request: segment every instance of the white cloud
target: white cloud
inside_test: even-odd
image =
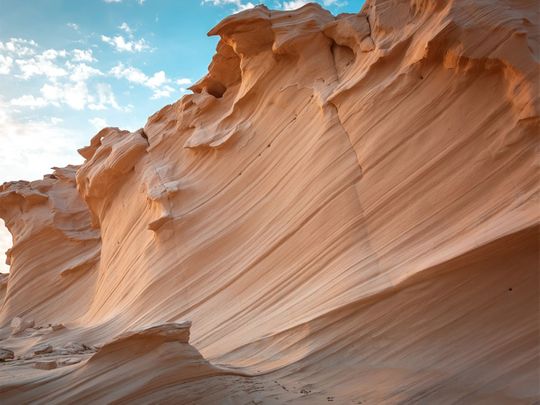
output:
[[[89,119],[89,121],[95,128],[95,129],[99,130],[108,126],[108,125],[105,119],[99,117],[96,117]]]
[[[131,66],[126,66],[121,63],[119,63],[111,69],[109,73],[118,79],[125,79],[132,83],[144,86],[153,90],[152,99],[156,99],[171,96],[175,90],[171,85],[170,87],[171,80],[163,70],[155,73],[151,76],[146,75],[143,71]]]
[[[192,84],[192,80],[188,78],[180,78],[175,81],[176,84],[180,86],[179,89],[181,93],[183,93],[187,92],[187,86],[191,85]]]
[[[93,51],[90,49],[84,50],[78,49],[74,49],[72,52],[73,57],[73,61],[78,62],[93,62],[97,60],[93,57]]]
[[[227,6],[231,5],[235,6],[235,12],[237,12],[249,9],[255,7],[255,6],[256,5],[251,2],[246,2],[242,0],[203,0],[203,4],[205,4],[210,3],[211,5],[218,6]]]
[[[32,95],[23,95],[23,96],[10,100],[10,104],[14,106],[23,107],[27,107],[32,109],[44,107],[44,106],[48,105],[48,101],[41,97],[35,97]]]
[[[18,59],[15,61],[22,74],[20,77],[26,80],[35,76],[45,76],[50,79],[55,79],[67,75],[67,71],[55,63],[54,59],[59,56],[58,53],[48,51],[54,51],[49,49],[42,54],[28,59]]]
[[[157,99],[171,96],[175,90],[174,88],[168,85],[165,86],[154,90],[153,94],[150,99]]]
[[[138,69],[130,66],[126,67],[121,63],[119,63],[110,70],[110,74],[119,79],[124,78],[131,82],[140,84],[144,84],[148,80],[148,76]]]
[[[68,51],[64,50],[46,49],[48,50],[43,51],[39,58],[45,60],[54,60],[61,57],[61,58],[65,58],[67,56],[67,52]]]
[[[123,110],[117,102],[112,88],[109,84],[105,83],[99,83],[97,86],[97,97],[92,97],[89,99],[90,103],[88,106],[90,110],[105,110],[110,106],[118,110]]]
[[[93,110],[104,110],[110,107],[119,110],[128,111],[119,105],[110,85],[105,83],[99,83],[90,90],[87,82],[91,79],[105,75],[102,71],[88,64],[96,60],[91,49],[74,49],[69,51],[53,49],[47,49],[40,53],[14,60],[10,57],[0,59],[2,71],[13,71],[12,66],[19,68],[19,74],[14,75],[15,78],[21,78],[25,80],[35,77],[44,77],[48,80],[41,87],[39,96],[28,94],[24,94],[10,100],[9,104],[13,106],[34,109],[50,106],[60,107],[67,106],[75,110],[82,110],[86,108]],[[1,46],[17,51],[18,44],[31,44],[36,42],[23,40],[11,41]],[[162,78],[156,77],[158,83]]]
[[[111,86],[107,83],[98,83],[96,86],[96,93],[91,95],[87,85],[83,80],[78,82],[63,84],[55,83],[51,84],[47,83],[40,89],[42,97],[38,98],[36,104],[42,100],[44,105],[36,105],[36,107],[41,106],[51,105],[59,107],[59,106],[66,105],[75,110],[82,110],[86,108],[90,110],[97,111],[105,110],[111,107],[117,110],[127,111],[127,108],[122,108],[117,101]]]
[[[11,57],[0,54],[0,74],[6,75],[10,73],[11,72],[11,68],[13,64],[13,60]]]
[[[297,9],[311,2],[310,0],[293,0],[289,1],[283,1],[282,8],[286,10],[292,10]],[[322,3],[326,7],[331,6],[342,7],[347,5],[347,1],[337,0],[317,0],[318,3]]]
[[[8,42],[0,42],[0,50],[5,51],[14,55],[18,57],[30,56],[35,54],[35,48],[37,47],[37,43],[32,40],[27,40],[19,38],[10,38]]]
[[[79,31],[80,28],[78,24],[74,23],[67,23],[66,26],[76,31]]]
[[[146,81],[146,85],[151,88],[156,88],[160,87],[169,82],[169,80],[166,76],[165,72],[164,71],[160,71],[158,72],[157,72],[151,77]]]
[[[101,76],[104,74],[100,70],[83,63],[73,65],[69,62],[65,65],[70,68],[71,73],[70,76],[70,80],[76,82],[82,81],[86,81],[90,78],[96,76]]]
[[[75,82],[61,83],[45,83],[40,90],[41,96],[26,95],[10,100],[10,105],[18,107],[24,107],[32,109],[40,108],[52,105],[56,107],[67,106],[75,110],[80,111],[88,108],[89,110],[98,111],[106,110],[110,107],[120,111],[129,111],[131,107],[122,108],[118,103],[110,84],[106,83],[98,83],[95,87],[95,93],[91,93],[86,82],[84,80]]]
[[[130,28],[128,24],[125,22],[123,22],[118,28],[123,31],[131,37],[132,37],[134,32],[132,28]]]
[[[122,52],[141,52],[150,48],[146,41],[142,38],[138,40],[127,40],[121,35],[110,37],[103,35],[101,37],[102,41],[114,47],[117,51]]]
[[[285,10],[294,10],[299,8],[303,6],[309,2],[310,1],[300,0],[293,0],[291,1],[287,1],[283,2],[282,8]]]
[[[61,84],[57,83],[51,84],[45,84],[40,90],[44,99],[50,104],[57,106],[64,104],[76,110],[83,110],[89,101],[88,87],[85,82],[77,82],[73,84]]]

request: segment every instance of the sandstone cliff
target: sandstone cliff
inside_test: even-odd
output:
[[[539,16],[535,0],[371,0],[358,13],[334,16],[314,3],[295,11],[273,11],[261,6],[228,17],[208,33],[221,37],[207,75],[192,87],[193,93],[151,116],[143,129],[133,133],[113,128],[102,129],[80,153],[86,160],[80,167],[59,168],[39,181],[6,183],[0,187],[0,214],[15,239],[8,256],[12,267],[2,299],[0,346],[14,352],[15,360],[0,365],[0,395],[5,403],[129,402],[246,403],[532,403],[539,398],[538,160],[539,104],[538,90]],[[9,323],[16,317],[34,320],[35,326],[13,334]],[[49,353],[37,355],[55,364],[35,367],[34,346],[51,344]]]

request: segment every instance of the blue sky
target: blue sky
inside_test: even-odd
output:
[[[34,180],[49,172],[50,167],[82,162],[75,149],[84,146],[97,131],[107,125],[133,130],[143,126],[148,116],[188,92],[187,87],[205,74],[219,38],[205,36],[207,32],[226,16],[260,2],[243,0],[0,0],[0,122],[0,183],[10,180]],[[345,0],[318,0],[334,14],[360,11],[362,1]],[[301,0],[270,0],[262,2],[272,9],[294,9],[306,2]],[[0,229],[0,252],[9,247],[5,229]],[[0,262],[0,271],[7,270]]]

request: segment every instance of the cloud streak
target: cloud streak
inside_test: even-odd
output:
[[[121,35],[110,37],[105,35],[101,35],[101,40],[106,43],[112,46],[116,51],[121,52],[131,52],[129,53],[138,52],[142,52],[151,48],[143,38],[136,40],[130,40],[125,38]]]
[[[231,5],[235,7],[234,11],[237,12],[243,11],[251,8],[255,7],[255,4],[251,2],[247,1],[239,0],[203,0],[203,4],[210,4],[214,6],[231,6]]]
[[[118,79],[124,79],[129,82],[149,88],[153,91],[152,99],[156,99],[164,97],[169,97],[174,93],[175,89],[172,85],[172,80],[168,77],[164,71],[159,71],[150,76],[147,75],[139,69],[132,66],[126,66],[121,63],[119,63],[111,69],[109,73]],[[176,80],[176,84],[183,86],[191,83],[191,80],[186,78]],[[185,91],[185,87],[181,87],[179,91]]]

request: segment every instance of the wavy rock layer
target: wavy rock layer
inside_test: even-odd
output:
[[[341,403],[532,403],[540,397],[539,368],[538,172],[535,157],[540,118],[537,85],[539,46],[536,3],[523,0],[438,1],[372,0],[359,13],[334,16],[313,3],[287,13],[259,7],[228,17],[209,32],[221,38],[207,75],[192,87],[193,93],[153,115],[144,128],[134,133],[113,128],[102,129],[80,153],[86,160],[82,166],[59,169],[42,181],[6,183],[0,190],[0,213],[14,237],[9,278],[0,320],[5,326],[16,316],[35,320],[37,326],[60,321],[67,327],[56,331],[35,327],[13,337],[4,328],[2,345],[21,358],[0,366],[0,390],[7,402],[158,401],[248,403],[256,402]],[[31,347],[45,343],[58,348],[68,342],[80,342],[90,348],[106,344],[99,352],[79,349],[75,363],[52,370],[34,369]],[[165,339],[168,326],[148,330],[148,325],[175,323],[192,320],[190,345],[185,338]]]

